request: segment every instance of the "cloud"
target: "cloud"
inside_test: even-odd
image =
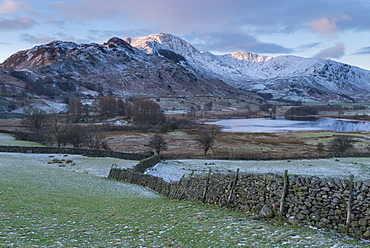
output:
[[[11,0],[5,0],[1,3],[0,4],[0,14],[12,14],[16,13],[18,6],[19,5],[15,2]]]
[[[337,31],[361,29],[370,30],[370,6],[365,4],[362,0],[337,0],[333,1],[323,0],[308,0],[302,1],[280,0],[278,7],[275,0],[262,0],[258,1],[248,0],[189,0],[185,1],[163,0],[150,1],[144,0],[105,0],[103,4],[101,0],[78,0],[71,2],[61,1],[52,3],[53,9],[66,18],[89,20],[114,19],[124,19],[129,29],[135,23],[139,23],[146,28],[160,27],[163,32],[181,33],[198,31],[205,32],[242,31],[258,33],[291,33],[309,28],[323,35],[330,35]]]
[[[56,40],[54,37],[48,36],[37,36],[26,33],[20,35],[20,39],[23,41],[33,44],[47,43],[51,41]]]
[[[334,32],[338,31],[338,27],[337,23],[343,21],[351,20],[351,17],[348,16],[343,14],[338,18],[331,18],[333,19],[324,18],[312,21],[310,24],[311,28],[315,31],[319,33],[324,36],[332,36]]]
[[[127,37],[136,37],[145,36],[152,33],[158,33],[159,31],[152,30],[146,29],[142,29],[138,28],[140,29],[131,29],[127,30],[121,29],[112,30],[114,29],[100,30],[94,29],[88,30],[88,35],[90,38],[90,40],[95,40],[106,41],[111,38],[114,37],[126,38]]]
[[[183,1],[161,0],[152,1],[140,0],[106,0],[103,5],[100,0],[80,0],[72,3],[64,2],[56,2],[52,4],[54,10],[69,19],[95,20],[110,19],[124,19],[129,23],[136,23],[146,25],[146,28],[151,28],[159,26],[166,32],[189,32],[195,29],[212,28],[216,29],[217,25],[223,26],[229,24],[233,18],[228,18],[231,16],[229,12],[233,10],[237,10],[239,6],[230,5],[223,1],[201,0],[203,1],[191,0]],[[231,0],[244,5],[241,0]],[[226,18],[230,21],[225,22]]]
[[[4,14],[13,15],[17,14],[19,12],[24,11],[28,11],[32,9],[32,7],[27,3],[23,1],[4,0],[0,0],[3,2],[0,2],[0,14]]]
[[[260,53],[291,53],[295,50],[288,48],[272,43],[265,43],[260,41],[255,37],[247,34],[235,33],[216,33],[212,34],[196,34],[186,35],[182,37],[188,41],[200,50],[204,50],[221,53],[226,53],[238,51]]]
[[[335,31],[337,30],[337,26],[335,21],[327,19],[328,18],[322,18],[324,19],[316,20],[312,21],[310,24],[311,28],[322,35],[330,35]]]
[[[314,42],[316,43],[303,44],[299,46],[297,50],[300,51],[305,51],[309,49],[314,48],[322,44],[322,42]]]
[[[344,54],[345,50],[345,46],[344,43],[340,42],[338,43],[336,43],[336,45],[332,47],[319,51],[314,57],[317,58],[324,58],[333,59],[337,59],[341,58]]]
[[[26,33],[24,33],[19,36],[19,37],[22,41],[33,44],[43,44],[48,43],[52,41],[58,40],[67,41],[71,41],[79,43],[88,43],[92,41],[88,40],[90,41],[83,39],[76,39],[76,37],[67,35],[68,34],[62,33],[57,33],[51,36],[49,35],[37,35]]]
[[[27,29],[33,27],[36,23],[37,22],[28,17],[17,17],[14,19],[8,19],[0,18],[0,31],[11,30]]]
[[[370,46],[368,47],[364,47],[358,50],[355,54],[364,55],[370,54]]]

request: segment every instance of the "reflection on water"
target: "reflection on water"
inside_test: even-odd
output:
[[[269,133],[278,132],[301,131],[309,131],[324,130],[342,132],[365,131],[370,131],[370,122],[340,119],[320,118],[315,121],[305,121],[287,120],[283,117],[277,117],[276,119],[266,118],[237,119],[227,119],[221,120],[214,122],[210,122],[207,124],[215,124],[223,127],[222,131],[229,132],[265,132]]]

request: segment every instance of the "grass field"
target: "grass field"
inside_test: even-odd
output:
[[[0,247],[369,247],[369,244],[313,228],[283,225],[278,225],[269,222],[256,220],[248,214],[192,202],[169,200],[141,187],[110,180],[92,175],[72,171],[80,166],[86,169],[93,159],[84,157],[72,158],[77,163],[73,166],[59,167],[55,164],[46,163],[53,157],[28,154],[0,154]],[[84,158],[90,162],[84,164]],[[107,164],[113,162],[109,158]],[[105,161],[101,158],[99,164]],[[127,163],[122,161],[122,165]]]
[[[40,144],[35,142],[31,142],[27,141],[17,140],[12,136],[10,134],[0,133],[0,145],[15,146],[44,146]]]

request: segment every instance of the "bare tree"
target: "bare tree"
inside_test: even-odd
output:
[[[71,144],[74,148],[81,147],[87,147],[91,149],[109,149],[105,137],[96,127],[92,126],[81,125],[75,124],[69,124],[71,125],[64,126],[62,130],[61,141],[62,142]]]
[[[216,128],[210,128],[212,129],[202,131],[196,136],[194,140],[195,140],[200,148],[201,149],[203,150],[205,156],[207,153],[210,149],[213,151],[213,148],[215,141],[216,136],[220,133],[220,130]]]
[[[345,152],[350,149],[353,148],[354,144],[357,141],[348,136],[342,135],[335,138],[329,142],[329,147],[336,152]]]
[[[110,95],[111,96],[105,97],[103,96],[99,97],[98,102],[98,106],[101,117],[108,118],[117,116],[118,112],[118,104],[117,100]]]
[[[167,150],[168,148],[167,142],[165,140],[162,136],[158,135],[155,135],[151,137],[147,146],[152,149],[159,155],[162,150]]]
[[[49,116],[46,112],[46,111],[30,106],[30,107],[25,108],[23,112],[23,117],[22,124],[32,131],[36,133],[38,133],[44,128],[48,125]]]
[[[87,133],[84,145],[85,146],[91,149],[108,149],[107,141],[106,141],[105,137],[102,133],[97,131],[92,128],[91,127]]]
[[[58,147],[60,147],[62,142],[63,142],[64,135],[62,131],[63,124],[62,123],[63,118],[57,112],[53,112],[50,116],[50,125],[49,127],[51,132],[54,137],[54,139],[57,143]]]
[[[133,104],[133,120],[138,123],[142,123],[159,124],[164,122],[165,118],[164,114],[159,105],[153,101],[147,100],[135,100]]]
[[[75,99],[71,98],[69,99],[68,108],[68,117],[70,121],[76,123],[80,121],[83,111],[83,105],[80,98]]]
[[[65,126],[63,130],[64,136],[65,141],[71,144],[74,148],[80,147],[86,142],[87,136],[88,135],[86,127],[76,124],[72,124],[72,125]]]

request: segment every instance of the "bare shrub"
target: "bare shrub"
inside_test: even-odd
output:
[[[215,141],[216,136],[220,133],[220,130],[216,128],[210,128],[212,129],[204,130],[198,133],[194,140],[196,141],[200,149],[202,149],[204,153],[205,156],[207,153],[210,149],[213,151],[213,148]]]
[[[330,141],[329,144],[330,149],[336,152],[340,152],[341,153],[345,152],[350,149],[353,148],[354,144],[357,141],[352,138],[353,137],[343,135],[341,136],[339,136]]]
[[[31,106],[24,109],[23,114],[24,115],[21,123],[25,126],[30,130],[36,133],[45,128],[48,124],[49,117],[47,113],[43,110]]]
[[[167,142],[165,140],[161,135],[155,135],[151,137],[147,146],[151,149],[153,150],[159,155],[162,150],[167,150],[168,148]]]

